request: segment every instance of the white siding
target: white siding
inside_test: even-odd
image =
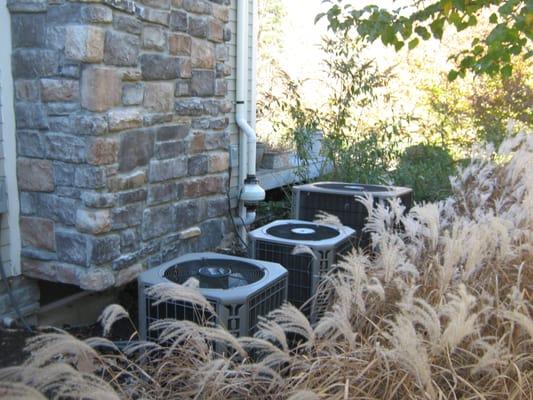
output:
[[[238,145],[239,141],[238,127],[235,123],[235,108],[236,86],[236,34],[237,26],[236,22],[237,18],[237,0],[232,0],[230,8],[230,22],[232,30],[232,37],[230,43],[229,55],[232,72],[228,84],[228,97],[233,103],[233,109],[230,120],[230,124],[228,130],[230,134],[230,140],[232,145]],[[252,102],[255,102],[252,86],[253,81],[252,77],[254,73],[252,60],[253,56],[253,43],[255,39],[254,34],[254,17],[253,13],[254,7],[254,0],[249,0],[249,60],[248,65],[249,69],[248,78],[248,121],[253,127],[255,124],[255,115],[251,115],[255,107],[251,107]],[[238,164],[234,164],[232,170],[232,180],[231,184],[232,188],[238,186]]]
[[[3,217],[0,232],[0,252],[5,271],[10,276],[20,275],[20,240],[18,218],[18,192],[16,178],[16,152],[13,95],[13,84],[11,72],[11,42],[10,17],[6,5],[6,0],[0,0],[0,176],[5,177],[8,195],[8,215]]]

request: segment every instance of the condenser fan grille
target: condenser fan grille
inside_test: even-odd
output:
[[[268,234],[275,237],[292,240],[313,241],[318,241],[330,239],[337,237],[340,233],[335,229],[327,226],[312,224],[300,223],[302,224],[294,223],[287,223],[285,224],[276,225],[266,229]]]
[[[188,279],[193,278],[198,280],[200,288],[211,289],[231,289],[236,288],[254,283],[260,280],[264,275],[264,271],[256,266],[244,262],[221,259],[201,259],[199,260],[184,262],[174,265],[165,271],[164,277],[176,283],[181,284],[185,283]]]
[[[314,185],[319,188],[332,190],[336,190],[347,191],[345,190],[356,192],[385,192],[392,191],[392,189],[386,186],[378,185],[361,184],[353,183],[354,184],[348,183],[318,183]]]

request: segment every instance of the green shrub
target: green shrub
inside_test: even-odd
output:
[[[455,173],[456,169],[455,162],[447,150],[439,146],[420,144],[414,146],[408,147],[401,156],[396,170],[393,175],[394,183],[398,185],[410,187],[414,190],[415,201],[435,201],[445,198],[451,194],[451,188],[449,177]]]

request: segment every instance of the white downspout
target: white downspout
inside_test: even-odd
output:
[[[247,120],[248,76],[249,78],[248,63],[249,31],[249,0],[237,0],[237,31],[236,70],[236,123],[240,130],[240,149],[239,166],[240,202],[238,206],[241,225],[249,225],[255,220],[255,208],[258,202],[264,200],[265,196],[265,191],[260,187],[256,178],[256,133]]]
[[[249,124],[247,120],[247,104],[246,102],[248,93],[248,52],[249,0],[238,0],[237,7],[237,39],[236,82],[236,122],[241,131],[247,138],[247,143],[240,143],[245,145],[246,151],[242,152],[246,154],[247,170],[247,175],[255,175],[255,170],[256,136],[255,132]]]

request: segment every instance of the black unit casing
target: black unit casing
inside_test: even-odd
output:
[[[329,272],[338,261],[340,256],[346,254],[353,248],[355,236],[354,230],[348,227],[340,227],[321,224],[314,224],[306,221],[290,220],[277,220],[249,233],[249,256],[255,259],[278,263],[287,269],[289,273],[288,292],[288,301],[300,309],[314,294],[319,284],[324,275]],[[295,226],[307,225],[325,228],[336,232],[335,236],[326,238],[322,237],[306,240],[295,237],[281,237],[272,233],[277,228],[283,227],[284,225]],[[314,257],[310,254],[304,253],[293,254],[294,248],[299,245],[308,247],[313,253]],[[312,314],[311,306],[309,302],[302,311],[313,320],[317,319]]]
[[[287,289],[288,275],[287,270],[278,264],[213,253],[191,253],[144,272],[138,277],[139,305],[139,335],[142,340],[157,341],[159,333],[149,329],[151,324],[162,319],[190,320],[198,323],[205,319],[222,325],[235,336],[252,336],[256,331],[259,318],[280,307],[287,300]],[[146,294],[146,289],[156,284],[174,282],[173,276],[180,273],[179,269],[181,265],[189,265],[196,262],[200,266],[203,261],[216,263],[222,261],[226,264],[236,263],[247,264],[257,269],[258,280],[253,283],[231,289],[198,288],[199,292],[210,302],[217,315],[207,315],[208,311],[200,309],[189,302],[169,300],[156,304],[156,300]]]
[[[367,221],[368,213],[364,205],[354,198],[369,193],[373,196],[375,203],[395,198],[400,198],[407,211],[413,206],[413,192],[411,188],[380,185],[374,185],[339,182],[317,182],[310,184],[302,185],[293,187],[292,212],[293,218],[302,220],[313,221],[321,211],[338,217],[341,223],[354,229],[357,234],[358,247],[367,247],[370,242],[370,236],[364,233],[363,229]]]

